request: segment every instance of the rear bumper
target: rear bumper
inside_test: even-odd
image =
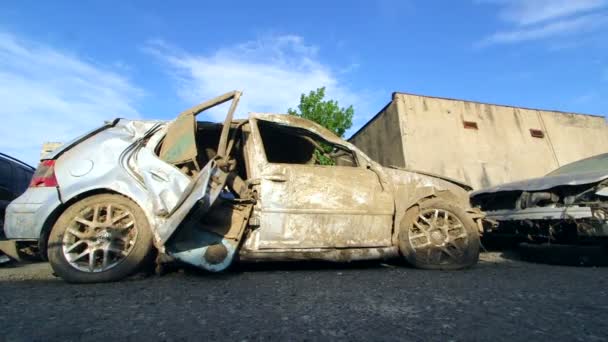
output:
[[[9,204],[6,210],[4,226],[4,232],[7,239],[26,240],[39,239],[43,227],[47,219],[53,212],[58,207],[62,204],[60,200],[57,188],[29,188],[26,192]]]

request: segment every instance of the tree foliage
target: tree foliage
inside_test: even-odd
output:
[[[354,113],[352,105],[347,108],[340,108],[337,101],[333,100],[328,100],[324,101],[325,95],[325,87],[310,91],[308,95],[302,94],[300,98],[300,103],[296,110],[289,108],[287,113],[313,121],[325,127],[341,138],[344,134],[352,125],[352,120]],[[314,156],[318,163],[322,165],[335,165],[334,161],[330,156],[332,150],[331,146],[321,143],[322,150],[314,150]]]
[[[325,94],[325,87],[310,91],[308,95],[302,94],[300,98],[300,103],[296,110],[289,108],[287,113],[313,121],[321,125],[330,130],[340,137],[343,137],[344,133],[352,126],[352,120],[354,113],[352,105],[346,108],[340,108],[338,102],[334,100],[324,100]]]

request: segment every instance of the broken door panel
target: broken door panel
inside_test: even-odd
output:
[[[139,146],[130,157],[128,162],[131,170],[135,173],[137,179],[141,181],[149,193],[149,197],[153,205],[154,215],[162,217],[167,216],[177,206],[180,197],[189,186],[191,179],[186,176],[176,168],[166,163],[158,158],[151,149]]]
[[[158,233],[165,246],[165,252],[182,261],[210,271],[222,271],[230,265],[237,250],[238,240],[230,239],[213,231],[207,230],[200,222],[210,211],[224,189],[228,174],[220,169],[213,159],[203,168],[193,181],[176,208],[170,215],[166,222],[160,227]]]
[[[387,246],[391,244],[392,221],[394,205],[392,195],[382,189],[377,177],[372,171],[359,167],[320,166],[300,165],[274,165],[270,164],[261,179],[261,193],[260,197],[261,207],[258,247],[262,249],[269,248],[331,248]]]
[[[241,207],[237,205],[229,206],[230,212],[223,211],[224,215],[231,218],[230,223],[213,221],[222,213],[221,207],[212,208],[225,188],[229,173],[229,157],[227,153],[230,142],[228,138],[232,118],[241,93],[234,91],[205,102],[181,113],[169,128],[161,149],[161,158],[169,163],[176,165],[187,163],[193,163],[198,171],[198,153],[196,143],[196,115],[205,110],[230,100],[233,101],[228,113],[219,139],[217,156],[201,169],[183,192],[174,209],[168,213],[168,218],[157,230],[157,234],[167,253],[185,262],[212,271],[221,271],[230,265],[234,255],[252,205]],[[232,219],[236,219],[238,224],[233,224]]]
[[[224,270],[232,263],[247,224],[252,207],[252,203],[239,203],[230,198],[224,198],[225,191],[204,215],[193,214],[183,222],[179,229],[167,244],[168,253],[182,261],[207,270],[215,272]]]
[[[196,204],[199,215],[204,215],[217,199],[225,184],[226,180],[228,174],[217,167],[216,163],[213,159],[204,167],[183,192],[174,209],[169,214],[167,219],[158,229],[158,234],[162,244],[166,243]]]

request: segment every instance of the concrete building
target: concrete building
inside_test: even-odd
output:
[[[608,151],[608,126],[605,117],[490,104],[468,101],[400,93],[393,93],[392,101],[348,140],[384,166],[393,165],[410,169],[434,173],[464,181],[477,189],[507,182],[542,176],[562,165],[587,157]]]
[[[41,159],[45,157],[45,156],[49,154],[54,150],[63,145],[63,143],[59,142],[44,142],[42,146],[41,151],[40,157]]]

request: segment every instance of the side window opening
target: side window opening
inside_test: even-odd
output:
[[[223,124],[217,124],[205,122],[197,122],[197,127],[196,142],[199,153],[197,162],[201,165],[205,165],[211,160],[217,156],[217,149],[223,126]],[[247,179],[246,168],[243,147],[243,135],[240,129],[236,132],[237,128],[235,126],[231,126],[229,133],[229,139],[235,137],[233,144],[232,150],[230,154],[231,158],[235,160],[236,166],[236,173],[243,179]]]
[[[337,166],[345,166],[356,167],[357,165],[353,152],[341,146],[333,144],[306,130],[282,125],[266,121],[258,120],[258,126],[263,143],[268,162],[274,163],[314,165]]]
[[[194,115],[180,115],[175,121],[171,123],[167,132],[160,146],[159,155],[160,158],[170,164],[172,164],[188,176],[193,176],[200,171],[201,166],[198,162],[198,153],[196,141],[196,128],[197,126]]]
[[[233,122],[232,118],[238,104],[241,94],[239,91],[232,91],[201,103],[180,113],[174,121],[169,126],[165,136],[160,144],[159,153],[160,159],[179,168],[185,174],[191,176],[198,174],[203,166],[199,162],[199,155],[197,140],[197,133],[199,125],[196,120],[196,116],[204,111],[230,101],[232,101],[226,117],[224,121],[218,142],[217,154],[222,158],[224,162],[229,162],[227,152],[229,131]]]
[[[223,124],[208,122],[196,122],[196,128],[193,142],[196,152],[195,157],[190,160],[175,162],[171,163],[181,169],[183,173],[193,177],[196,173],[195,165],[202,167],[217,156],[217,150]],[[241,178],[246,179],[246,170],[242,145],[241,135],[237,134],[235,138],[234,146],[231,153],[231,157],[236,160],[236,169],[237,173]],[[163,141],[155,148],[156,154],[162,157],[162,144],[165,142]],[[231,128],[229,134],[232,137],[236,128]]]

